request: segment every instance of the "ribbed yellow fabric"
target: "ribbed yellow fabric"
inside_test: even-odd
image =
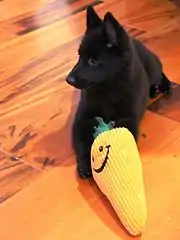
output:
[[[102,192],[105,194],[114,208],[122,223],[131,235],[138,235],[142,234],[146,224],[147,212],[143,178],[142,164],[140,159],[139,154],[136,143],[131,133],[125,128],[117,128],[102,133],[95,139],[91,149],[91,163],[92,169],[99,169],[102,165],[107,156],[108,160],[103,170],[98,173],[92,170],[94,179]],[[107,152],[109,147],[109,153]]]

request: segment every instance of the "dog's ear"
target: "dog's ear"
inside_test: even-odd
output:
[[[99,26],[102,22],[102,21],[98,15],[95,11],[93,7],[91,6],[90,5],[87,9],[87,15],[86,20],[87,30],[90,30]]]
[[[123,41],[127,40],[128,37],[124,29],[123,28],[109,11],[105,16],[104,19],[104,28],[105,34],[110,44],[114,45],[115,46],[120,46],[124,45],[125,42]]]

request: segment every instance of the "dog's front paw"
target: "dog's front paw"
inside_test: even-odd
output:
[[[92,177],[92,171],[91,166],[89,162],[89,158],[88,161],[86,159],[82,159],[84,160],[80,160],[82,161],[78,164],[77,169],[79,176],[84,179]]]

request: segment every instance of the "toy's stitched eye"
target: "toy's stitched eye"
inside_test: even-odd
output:
[[[99,149],[100,152],[104,151],[103,150],[103,146],[100,146]]]
[[[98,66],[100,62],[96,59],[92,58],[91,58],[88,60],[88,64],[91,66]]]

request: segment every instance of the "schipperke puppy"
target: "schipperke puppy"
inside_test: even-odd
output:
[[[118,22],[111,13],[107,13],[102,21],[94,9],[90,6],[87,10],[87,28],[79,48],[79,60],[67,77],[66,81],[77,89],[81,89],[81,97],[75,118],[72,131],[74,148],[77,156],[78,172],[82,178],[87,178],[91,176],[90,150],[93,142],[93,133],[94,117],[102,117],[106,122],[115,121],[115,127],[127,127],[137,142],[138,136],[138,131],[139,125],[147,106],[149,96],[153,97],[160,92],[169,93],[171,88],[171,83],[166,77],[163,72],[161,63],[159,59],[139,41],[129,36],[125,30]]]

